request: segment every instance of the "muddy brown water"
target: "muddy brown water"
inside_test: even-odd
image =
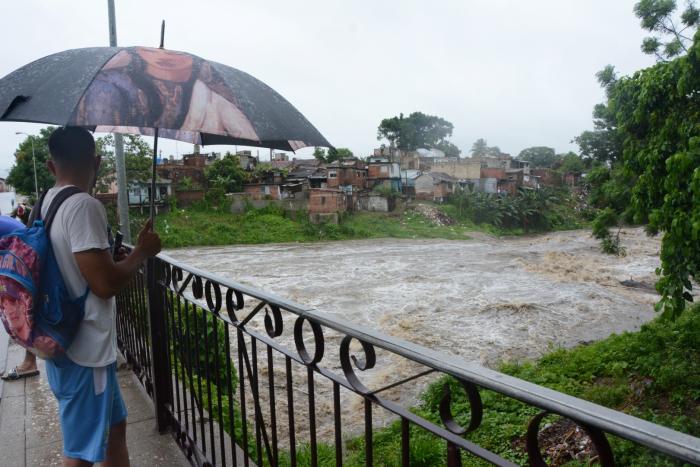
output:
[[[649,287],[626,287],[620,282],[630,280],[649,286],[654,284],[660,243],[658,238],[648,238],[641,229],[624,229],[620,235],[628,256],[618,258],[601,253],[596,240],[585,230],[561,232],[531,237],[497,238],[476,234],[464,241],[388,239],[301,244],[278,244],[177,249],[166,252],[176,259],[226,278],[269,291],[348,321],[443,352],[492,367],[501,361],[535,358],[552,348],[571,346],[628,330],[635,330],[654,316],[653,305],[657,298]],[[376,389],[421,370],[415,364],[380,351],[376,368],[360,376],[367,386]],[[319,438],[332,439],[333,427],[331,386],[321,377],[315,377]],[[308,414],[308,388],[305,368],[294,366],[294,394],[298,439],[306,439]],[[364,409],[361,398],[342,390],[342,409],[344,436],[362,431]],[[276,356],[274,365],[275,385],[277,393],[278,427],[282,446],[286,445],[288,423],[284,379],[284,359]],[[424,378],[382,394],[408,407],[414,404],[432,378]],[[326,352],[321,365],[341,375],[337,351],[341,337],[326,331]],[[294,316],[284,316],[285,333],[279,340],[294,349],[291,333]],[[268,386],[260,389],[265,419],[269,420]],[[393,418],[377,409],[374,415],[375,425],[382,425]],[[260,351],[260,373],[267,379],[266,356]],[[260,322],[252,326],[262,329]]]

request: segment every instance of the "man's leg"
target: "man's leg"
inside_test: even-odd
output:
[[[27,350],[25,352],[25,356],[23,362],[17,366],[18,373],[26,373],[37,370],[36,355],[31,352]]]
[[[90,462],[79,459],[75,459],[66,457],[64,455],[62,466],[65,467],[92,467],[94,464]]]
[[[24,360],[18,365],[8,370],[2,375],[0,377],[4,380],[13,381],[28,377],[39,375],[36,362],[36,356],[26,349],[25,353]]]
[[[102,465],[104,467],[130,467],[127,444],[126,441],[126,420],[124,420],[111,427],[109,435],[106,457]]]

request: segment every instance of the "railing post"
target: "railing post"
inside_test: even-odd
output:
[[[159,260],[151,257],[146,264],[149,311],[149,330],[153,385],[153,399],[155,408],[157,428],[160,433],[164,433],[168,428],[167,406],[172,407],[173,400],[167,348],[168,345],[164,301],[165,297],[164,292],[159,286],[158,282],[162,273]]]

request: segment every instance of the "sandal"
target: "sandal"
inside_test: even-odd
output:
[[[27,378],[39,375],[39,370],[34,370],[22,373],[21,374],[18,370],[16,366],[10,370],[0,377],[1,378],[6,381],[16,381],[25,378]]]

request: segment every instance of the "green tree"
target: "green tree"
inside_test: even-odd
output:
[[[679,13],[677,9],[677,2],[673,0],[642,0],[634,5],[634,13],[641,21],[642,28],[655,34],[644,39],[640,48],[644,53],[654,55],[659,61],[668,60],[688,52],[688,48],[692,42],[692,38],[700,21],[700,11],[696,7],[693,1],[688,1],[685,10]]]
[[[687,301],[691,301],[692,279],[700,281],[700,98],[700,34],[698,34],[688,54],[637,72],[631,76],[618,80],[609,96],[608,106],[615,114],[619,131],[624,141],[623,149],[624,171],[636,177],[632,190],[631,205],[637,221],[642,222],[648,218],[648,232],[653,233],[663,232],[661,252],[661,267],[656,272],[661,276],[657,286],[662,298],[656,307],[666,316],[677,317],[684,309]]]
[[[246,178],[246,174],[242,168],[238,157],[227,153],[223,158],[216,161],[205,169],[205,177],[208,189],[216,188],[221,189],[224,193],[241,192],[243,184]]]
[[[127,183],[134,182],[148,182],[152,176],[152,149],[148,143],[139,135],[132,135],[126,134],[124,137],[124,153]],[[102,156],[102,161],[98,174],[96,187],[98,192],[107,192],[111,183],[116,179],[116,173],[114,155],[114,138],[111,133],[96,139],[96,150],[97,154]]]
[[[530,162],[530,167],[535,168],[550,168],[557,160],[554,148],[539,146],[525,148],[518,154],[517,159]]]
[[[350,149],[346,148],[336,148],[330,147],[327,151],[322,148],[316,147],[313,154],[315,158],[325,163],[331,163],[341,159],[350,158],[354,157],[353,153]]]
[[[622,160],[622,137],[617,131],[617,124],[614,110],[610,109],[608,103],[599,103],[593,109],[593,131],[585,131],[573,139],[578,144],[582,158],[596,160],[611,165]],[[608,100],[614,91],[617,81],[617,75],[612,65],[608,65],[595,74],[599,83],[604,90]]]
[[[434,148],[444,152],[446,156],[451,157],[459,157],[462,151],[454,144],[449,141],[445,140],[437,144]]]
[[[32,142],[34,149],[34,155],[36,159],[36,164],[37,182],[39,193],[53,186],[55,179],[48,169],[46,163],[49,158],[48,140],[55,127],[50,126],[41,129],[38,135],[27,136],[20,144],[14,153],[15,161],[11,169],[7,178],[8,184],[12,185],[18,193],[30,196],[34,195],[35,191],[34,174],[34,164],[32,152]]]
[[[323,148],[319,147],[315,147],[314,149],[313,156],[318,160],[322,162],[326,162],[326,150]]]
[[[558,158],[557,165],[558,170],[565,174],[570,173],[579,174],[583,173],[585,169],[585,165],[582,159],[576,154],[572,152],[567,153],[554,156]]]
[[[447,140],[452,134],[453,128],[453,124],[446,120],[440,117],[428,115],[421,112],[413,112],[406,118],[402,113],[397,117],[386,118],[382,120],[378,128],[377,140],[387,139],[394,146],[403,150],[414,150],[420,148],[437,148]]]

